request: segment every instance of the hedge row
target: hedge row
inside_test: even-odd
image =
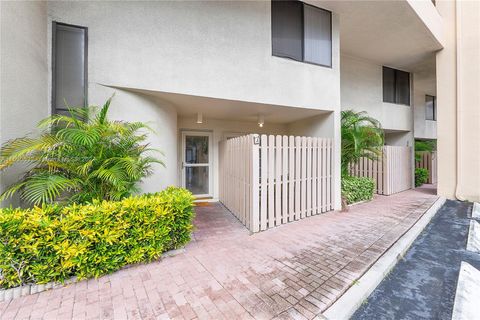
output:
[[[341,182],[341,189],[342,197],[346,198],[348,204],[356,203],[357,202],[371,200],[373,196],[375,188],[375,184],[373,180],[369,178],[363,177],[343,176]]]
[[[96,202],[92,204],[67,206],[49,205],[27,209],[15,209],[9,208],[0,210],[0,267],[1,271],[0,286],[5,288],[34,283],[61,282],[73,276],[84,278],[96,277],[113,272],[128,264],[151,261],[160,257],[162,252],[182,246],[189,241],[193,226],[193,197],[190,192],[184,189],[170,187],[160,193],[127,198],[118,202],[110,201]]]

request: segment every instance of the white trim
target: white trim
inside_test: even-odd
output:
[[[185,167],[208,167],[208,189],[209,189],[207,194],[195,194],[194,196],[199,198],[204,197],[213,197],[213,182],[214,178],[213,165],[214,160],[213,147],[213,132],[209,131],[205,131],[195,130],[196,131],[188,130],[182,130],[181,133],[181,183],[182,187],[186,188],[185,181]],[[185,139],[187,135],[190,136],[204,136],[208,137],[208,164],[185,164]]]

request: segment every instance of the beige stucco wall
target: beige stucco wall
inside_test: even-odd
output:
[[[346,55],[341,55],[341,106],[342,110],[352,109],[356,111],[367,111],[369,115],[375,118],[381,122],[384,129],[409,131],[412,130],[413,120],[412,108],[408,106],[386,103],[383,102],[382,78],[382,66],[363,59]]]
[[[480,2],[474,1],[445,1],[437,1],[437,7],[443,17],[446,40],[445,48],[437,54],[437,84],[438,118],[438,193],[447,197],[473,201],[480,201],[480,71]]]
[[[1,46],[0,113],[0,142],[3,143],[8,140],[22,136],[32,131],[40,120],[48,115],[50,109],[47,100],[48,89],[47,84],[47,7],[44,1],[30,2],[10,2],[0,1],[1,23]],[[23,171],[19,166],[0,175],[0,191],[4,192],[4,187],[16,182]],[[19,200],[15,199],[12,204],[17,205]],[[2,204],[8,205],[9,201]]]
[[[437,139],[437,121],[427,120],[426,121],[425,99],[426,95],[436,96],[436,75],[433,69],[414,73],[413,84],[414,90],[413,101],[414,109],[413,107],[414,115],[414,136],[418,139]]]
[[[137,2],[52,2],[48,4],[48,27],[55,21],[88,27],[89,49],[88,65],[89,97],[90,104],[101,104],[113,91],[100,85],[180,93],[192,95],[324,110],[339,110],[340,105],[339,28],[337,15],[333,15],[333,67],[328,68],[271,56],[271,30],[270,1],[199,1]],[[180,129],[197,129],[196,124],[190,125],[181,118],[175,125],[176,134],[173,138],[170,123],[174,115],[175,105],[166,106],[161,100],[145,100],[130,93],[116,96],[112,110],[123,120],[146,119],[157,124],[158,137],[153,138],[152,147],[162,149],[171,164],[165,169],[159,168],[144,185],[144,190],[151,191],[160,190],[166,184],[180,184]],[[218,143],[223,128],[240,132],[252,130],[258,132],[256,123],[231,123],[227,125],[208,120],[211,127],[202,127],[214,131],[214,145]],[[214,163],[214,177],[218,169]],[[157,112],[155,108],[165,109]]]
[[[327,110],[339,109],[340,94],[338,89],[339,77],[339,30],[338,17],[333,15],[333,68],[328,68],[271,56],[271,22],[269,1],[191,1],[111,2],[107,1],[97,2],[60,2],[49,2],[49,19],[89,27],[89,80],[91,85],[95,83],[159,91],[173,92],[218,98]]]

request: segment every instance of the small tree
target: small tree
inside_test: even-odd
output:
[[[29,168],[21,180],[12,185],[0,196],[1,201],[18,193],[23,201],[36,205],[54,202],[88,202],[95,199],[118,200],[138,191],[138,183],[150,174],[152,163],[164,163],[151,155],[152,150],[145,142],[149,128],[144,123],[134,122],[110,121],[107,116],[112,98],[109,98],[100,110],[96,106],[81,108],[69,108],[69,115],[53,115],[41,121],[38,126],[41,132],[38,137],[32,138],[28,136],[6,142],[0,149],[0,172],[17,163],[24,163]]]
[[[371,117],[365,112],[356,112],[351,110],[341,111],[341,163],[342,175],[348,175],[348,168],[351,163],[354,163],[361,158],[364,157],[374,160],[378,158],[381,153],[384,142],[384,134],[381,125],[379,121]]]

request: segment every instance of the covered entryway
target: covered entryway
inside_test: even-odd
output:
[[[219,199],[251,232],[256,232],[332,210],[334,206],[334,185],[333,139],[325,138],[278,135],[261,135],[252,134],[222,141],[219,146]]]

